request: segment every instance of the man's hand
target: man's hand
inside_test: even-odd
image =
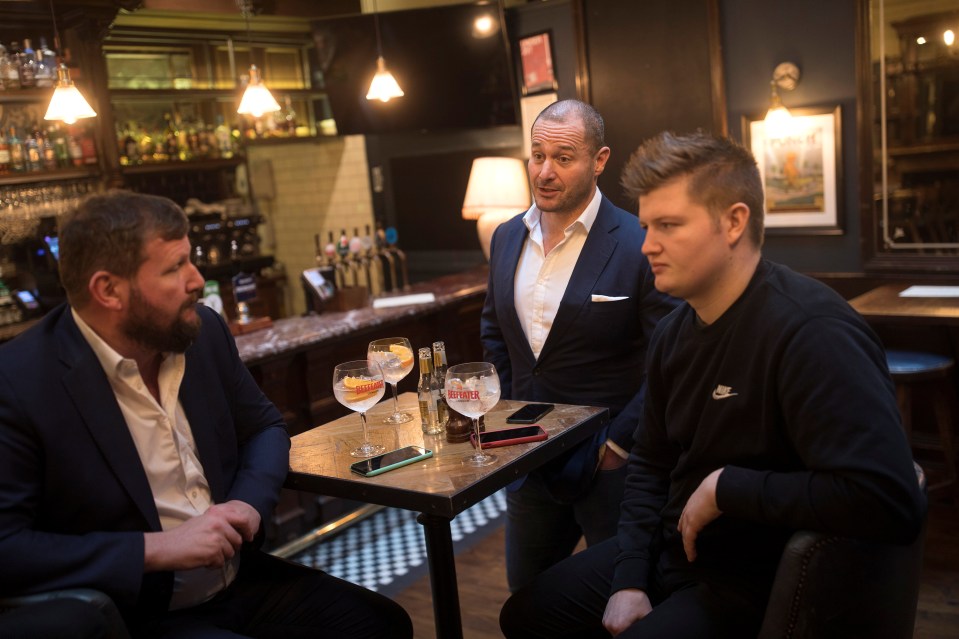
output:
[[[613,636],[617,636],[639,620],[643,618],[653,610],[646,592],[638,589],[625,589],[616,592],[610,598],[605,609],[602,622],[605,629]]]
[[[719,476],[724,469],[720,468],[709,474],[701,483],[690,497],[685,506],[681,515],[677,529],[681,532],[686,555],[689,562],[693,562],[696,558],[695,542],[700,531],[707,525],[721,515],[716,499],[716,489]]]
[[[608,445],[604,447],[603,454],[599,466],[599,470],[611,470],[619,468],[626,464],[626,459],[623,458]]]
[[[201,567],[219,568],[236,554],[244,540],[251,541],[259,528],[260,517],[256,510],[244,502],[235,500],[211,506],[205,513],[189,520],[169,531],[144,534],[145,546],[144,566],[146,572],[165,570],[183,570]]]
[[[215,511],[219,514],[222,513],[232,525],[236,531],[240,533],[244,541],[251,542],[258,531],[261,523],[261,518],[258,512],[250,505],[245,502],[238,500],[231,500],[231,501],[211,506],[207,512]]]

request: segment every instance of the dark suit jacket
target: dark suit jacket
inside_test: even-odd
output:
[[[493,235],[487,296],[481,319],[481,336],[486,360],[496,365],[501,381],[503,398],[539,402],[550,402],[609,407],[613,421],[592,439],[545,469],[553,495],[566,500],[575,499],[588,485],[597,466],[599,446],[609,438],[627,452],[632,446],[634,432],[642,416],[645,355],[648,340],[657,322],[677,305],[678,301],[657,291],[647,259],[640,250],[645,236],[637,218],[603,198],[595,221],[588,235],[539,358],[534,358],[514,307],[514,275],[528,232],[521,214],[502,224]],[[628,298],[620,301],[592,302],[592,294]]]
[[[131,436],[99,360],[80,333],[67,305],[52,310],[38,325],[0,348],[0,573],[0,595],[24,594],[83,585],[109,593],[133,625],[167,609],[172,590],[172,572],[144,573],[144,532],[161,530],[151,490]],[[214,312],[200,306],[201,334],[186,352],[186,367],[179,397],[190,422],[198,452],[215,503],[238,499],[253,506],[265,522],[275,504],[288,468],[289,440],[281,415],[259,389],[238,355],[234,340],[223,320]]]

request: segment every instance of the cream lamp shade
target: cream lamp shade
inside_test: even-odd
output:
[[[496,228],[505,221],[529,208],[531,202],[526,169],[523,161],[517,158],[497,157],[474,158],[462,210],[462,217],[469,220],[473,219],[477,220],[477,232],[485,257],[489,258],[491,236]]]

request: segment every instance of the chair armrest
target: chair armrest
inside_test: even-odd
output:
[[[87,588],[76,588],[12,597],[0,598],[0,612],[32,604],[63,598],[69,598],[81,600],[98,608],[107,620],[109,627],[107,639],[130,639],[130,636],[120,612],[111,598],[103,592]]]

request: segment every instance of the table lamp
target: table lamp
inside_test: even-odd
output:
[[[521,159],[505,157],[480,157],[473,160],[462,211],[462,219],[477,220],[477,233],[485,257],[489,260],[491,237],[496,228],[505,221],[529,208],[531,201],[525,164]]]

